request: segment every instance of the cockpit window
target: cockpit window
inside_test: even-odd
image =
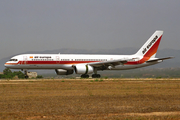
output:
[[[8,61],[18,61],[18,59],[11,59]]]

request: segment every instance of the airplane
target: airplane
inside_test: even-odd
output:
[[[92,74],[92,78],[101,78],[100,74],[97,74],[98,71],[105,70],[123,70],[139,68],[152,65],[163,62],[163,60],[170,59],[174,57],[157,58],[155,57],[163,34],[163,31],[155,31],[154,33],[137,52],[137,53],[130,55],[99,55],[93,54],[95,55],[89,54],[37,54],[23,54],[12,57],[11,59],[4,64],[6,68],[15,69],[19,69],[24,70],[25,74],[25,78],[28,78],[27,74],[27,70],[32,69],[54,69],[57,75],[69,75],[74,73],[75,72],[77,74],[81,74],[81,78],[89,78],[89,74]]]

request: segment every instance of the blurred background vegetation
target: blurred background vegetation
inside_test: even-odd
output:
[[[24,73],[20,71],[16,71],[12,72],[9,68],[5,68],[3,71],[3,74],[0,74],[0,79],[25,79],[25,74]],[[43,78],[43,76],[41,75],[39,75],[35,78]]]

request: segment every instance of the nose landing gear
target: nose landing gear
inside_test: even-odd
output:
[[[27,70],[24,70],[24,74],[26,79],[30,78],[29,77],[27,73]]]

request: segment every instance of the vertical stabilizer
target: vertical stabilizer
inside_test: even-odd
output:
[[[161,40],[163,33],[163,31],[155,31],[154,33],[147,41],[139,50],[135,55],[140,56],[142,56],[150,58],[154,58],[156,54],[157,50],[159,46],[159,44]]]

